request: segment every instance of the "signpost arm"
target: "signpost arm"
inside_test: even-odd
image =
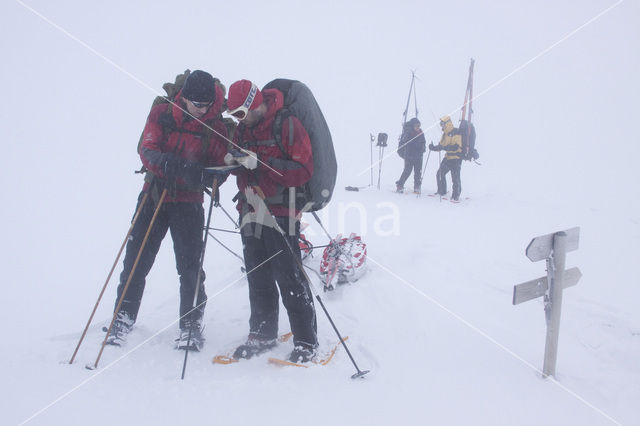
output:
[[[553,245],[551,261],[547,263],[549,269],[548,273],[550,278],[549,283],[549,299],[545,304],[545,310],[547,321],[547,332],[545,346],[545,351],[543,369],[543,376],[555,376],[561,312],[563,283],[565,272],[566,246],[567,234],[563,232],[554,233],[553,240]]]

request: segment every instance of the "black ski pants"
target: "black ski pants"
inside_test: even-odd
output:
[[[446,159],[445,157],[442,161],[436,175],[437,185],[437,190],[438,194],[443,195],[447,193],[446,174],[451,170],[452,186],[452,199],[458,200],[461,192],[461,180],[460,176],[462,159]]]
[[[407,156],[404,160],[404,168],[402,173],[399,179],[396,184],[403,187],[405,183],[413,170],[414,176],[414,188],[418,189],[421,187],[422,167],[423,157],[422,152],[420,155],[412,157]]]
[[[281,228],[285,231],[293,252],[289,248],[280,232],[272,228],[254,223],[244,225],[242,231],[245,264],[248,274],[250,309],[250,335],[262,339],[276,339],[278,332],[279,304],[278,288],[287,312],[295,346],[317,347],[317,324],[314,303],[309,285],[300,270],[296,260],[301,258],[299,243],[300,224],[297,220],[292,228],[293,232],[289,232],[289,218],[277,217],[276,219]]]
[[[180,282],[180,327],[184,329],[189,321],[201,321],[207,299],[204,287],[204,272],[202,272],[197,304],[198,308],[189,314],[193,307],[197,277],[202,249],[204,222],[204,209],[200,203],[182,202],[163,203],[153,226],[151,232],[125,296],[120,311],[128,314],[131,319],[136,320],[144,291],[147,276],[151,269],[162,242],[169,229],[173,242],[177,270]],[[126,247],[126,252],[117,293],[116,306],[122,293],[157,205],[149,197],[133,229]],[[144,194],[144,192],[138,197],[138,207]]]

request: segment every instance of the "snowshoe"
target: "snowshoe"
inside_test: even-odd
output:
[[[415,187],[414,190],[414,194],[420,195],[421,193],[421,188],[419,187]]]
[[[310,361],[314,358],[316,354],[316,350],[312,347],[306,346],[295,346],[288,359],[289,362],[296,363],[305,363]]]
[[[176,339],[176,349],[185,350],[196,351],[200,351],[202,348],[205,340],[202,333],[203,328],[201,327],[200,323],[196,321],[187,323],[184,327],[180,329],[180,333],[178,339]]]
[[[119,312],[116,319],[113,323],[111,330],[105,344],[116,346],[123,346],[126,342],[126,338],[128,334],[131,330],[134,322],[127,313],[123,312]],[[105,332],[109,330],[104,328],[103,328]]]
[[[335,239],[331,240],[329,245],[324,250],[320,265],[320,277],[324,284],[324,291],[332,291],[335,287],[334,282],[341,284],[357,281],[366,271],[366,255],[367,257],[366,245],[358,235],[353,233],[347,238],[343,238],[340,233]]]
[[[232,356],[235,360],[244,359],[249,359],[257,355],[259,355],[276,346],[277,342],[276,339],[264,339],[258,338],[254,336],[250,336],[245,343],[237,347]]]
[[[396,192],[399,193],[403,193],[404,191],[404,187],[400,185],[396,185]]]

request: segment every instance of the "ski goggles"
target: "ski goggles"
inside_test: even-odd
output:
[[[214,102],[199,102],[191,100],[188,100],[195,108],[200,109],[205,108],[209,108],[212,104]]]
[[[246,116],[248,113],[248,108],[241,106],[231,111],[229,111],[229,114],[233,116],[239,120],[243,120]]]
[[[252,105],[258,90],[256,85],[252,84],[247,96],[242,104],[236,108],[227,112],[239,120],[245,119]]]

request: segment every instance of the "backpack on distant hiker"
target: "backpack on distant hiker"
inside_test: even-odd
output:
[[[305,84],[295,80],[277,79],[266,84],[262,90],[271,89],[277,89],[284,94],[284,106],[276,115],[273,126],[273,136],[281,151],[285,153],[283,142],[281,138],[283,125],[289,116],[293,115],[299,119],[309,136],[311,143],[314,167],[314,171],[309,181],[296,192],[296,208],[306,211],[316,211],[322,209],[331,200],[337,177],[337,163],[331,135],[328,126],[320,108],[311,91]]]
[[[466,120],[461,120],[458,130],[461,136],[462,140],[462,155],[463,159],[468,161],[475,160],[479,159],[479,154],[475,148],[476,134],[474,124]]]
[[[403,129],[402,133],[399,138],[398,143],[398,147],[397,152],[399,156],[403,159],[405,158],[406,154],[406,146],[407,148],[406,139],[407,139],[406,135],[410,128],[409,124],[405,123],[403,127]]]

